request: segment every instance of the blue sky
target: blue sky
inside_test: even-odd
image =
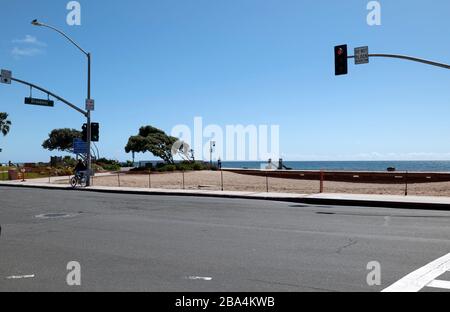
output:
[[[81,26],[66,25],[67,0],[1,0],[2,29],[0,35],[0,67],[12,70],[14,76],[43,86],[82,106],[86,97],[86,61],[83,55],[51,30],[31,26],[30,21],[36,18],[62,29],[93,55],[92,97],[97,101],[93,120],[101,123],[101,141],[99,145],[102,156],[123,160],[132,158],[123,151],[128,137],[136,133],[141,125],[151,124],[169,132],[177,124],[193,125],[194,116],[201,116],[205,124],[230,125],[280,125],[280,155],[288,160],[369,160],[450,159],[450,74],[447,70],[399,60],[371,59],[371,64],[356,66],[350,63],[348,76],[334,77],[333,45],[348,43],[350,48],[368,45],[372,53],[401,53],[449,63],[450,2],[446,0],[422,1],[409,0],[381,1],[382,26],[367,26],[367,0],[332,1],[328,0],[191,0],[135,0],[129,1],[81,0]],[[52,129],[65,127],[82,128],[82,115],[59,104],[53,109],[23,105],[23,98],[30,93],[24,85],[0,85],[0,111],[8,112],[14,125],[9,136],[0,138],[0,162],[46,161],[52,153],[43,150],[40,145]],[[136,159],[151,159],[150,155],[141,155]]]

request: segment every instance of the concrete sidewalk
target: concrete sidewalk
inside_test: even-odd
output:
[[[159,189],[155,188],[151,189],[126,187],[115,187],[93,186],[86,188],[77,188],[76,191],[92,192],[113,193],[145,195],[159,195],[180,196],[203,197],[230,198],[279,201],[300,203],[316,205],[331,205],[354,206],[379,207],[414,209],[450,210],[450,197],[413,196],[376,195],[342,194],[333,194],[329,193],[317,194],[270,193],[260,192],[217,191],[203,190],[189,190]],[[0,181],[0,186],[52,189],[56,189],[67,190],[72,188],[69,185],[48,183],[48,179],[36,179],[24,182],[18,181]],[[60,181],[66,178],[60,177]]]

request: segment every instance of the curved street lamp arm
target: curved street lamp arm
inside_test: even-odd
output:
[[[74,45],[82,52],[87,56],[89,56],[89,53],[87,52],[82,48],[72,39],[63,32],[60,30],[52,26],[42,23],[40,23],[40,26],[49,28],[57,32],[63,36]]]

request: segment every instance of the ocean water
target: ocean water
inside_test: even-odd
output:
[[[334,170],[338,171],[342,170],[349,171],[385,171],[390,167],[394,167],[397,171],[428,172],[450,172],[450,161],[284,161],[285,166],[294,170]],[[257,169],[264,168],[267,162],[223,162],[223,168],[234,168]]]

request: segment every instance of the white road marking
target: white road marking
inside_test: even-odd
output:
[[[450,281],[442,281],[436,280],[437,278],[450,270],[450,253],[442,257],[419,269],[408,275],[391,286],[382,291],[385,292],[418,292],[424,288],[429,287],[445,289],[450,289]]]
[[[35,277],[34,273],[33,275],[29,275],[15,276],[11,276],[5,278],[7,279],[24,279],[35,278]]]
[[[210,277],[203,277],[195,276],[191,276],[187,278],[190,280],[199,280],[210,281],[213,279]]]
[[[429,287],[442,289],[446,289],[450,290],[450,281],[435,280],[426,286]]]

